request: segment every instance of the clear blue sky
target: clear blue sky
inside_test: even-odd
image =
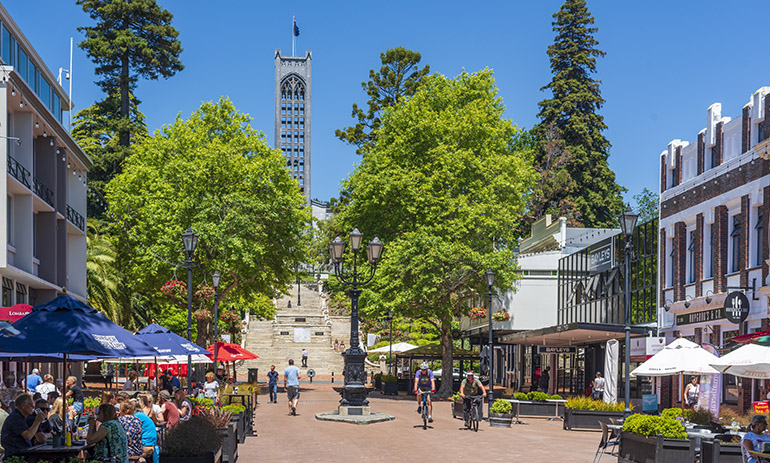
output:
[[[187,69],[168,80],[141,82],[137,93],[151,131],[173,121],[177,114],[186,117],[202,103],[226,95],[254,119],[253,124],[273,143],[274,49],[291,52],[291,16],[295,13],[301,34],[297,41],[297,54],[313,51],[312,196],[324,200],[337,195],[340,181],[350,173],[358,159],[353,150],[335,138],[334,129],[351,124],[351,103],[367,101],[360,85],[372,67],[379,68],[379,52],[400,45],[420,52],[433,71],[449,75],[492,67],[510,119],[527,129],[537,122],[537,102],[547,96],[538,89],[551,81],[546,49],[552,42],[551,15],[562,5],[560,0],[472,2],[451,1],[329,2],[307,1],[281,2],[249,1],[159,0],[173,15],[184,51],[181,58]],[[630,2],[613,0],[588,1],[599,30],[596,36],[607,56],[598,61],[598,75],[606,104],[601,111],[609,128],[606,135],[612,144],[610,163],[620,184],[628,188],[628,198],[645,188],[658,191],[659,154],[675,137],[693,142],[706,121],[706,108],[715,101],[723,103],[723,116],[740,117],[741,108],[757,88],[770,84],[770,61],[766,58],[767,1],[744,0],[733,2],[698,0]],[[69,62],[69,37],[82,38],[75,28],[92,22],[72,0],[5,0],[1,1],[54,73]],[[82,50],[75,48],[73,101],[80,110],[103,96],[94,82],[93,67]]]

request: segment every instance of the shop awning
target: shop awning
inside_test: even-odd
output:
[[[421,346],[399,353],[395,353],[396,357],[406,357],[416,359],[430,359],[432,358],[441,359],[443,354],[442,347],[440,344],[430,344]],[[480,355],[479,351],[462,349],[458,347],[454,347],[453,352],[453,360],[467,359],[478,360]]]
[[[524,331],[500,337],[499,342],[505,344],[514,344],[534,346],[577,346],[605,342],[610,339],[621,339],[624,335],[625,325],[575,322],[567,324],[559,325],[533,330]],[[646,335],[651,328],[644,325],[631,326],[631,335],[634,337]]]
[[[753,342],[758,338],[766,336],[770,336],[770,330],[766,330],[768,331],[763,331],[741,335],[730,338],[729,341],[737,342],[743,344],[749,344]]]

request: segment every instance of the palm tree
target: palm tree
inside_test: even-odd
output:
[[[116,257],[116,252],[113,241],[109,235],[101,232],[102,224],[98,221],[89,218],[87,225],[87,283],[89,304],[96,309],[101,311],[112,321],[119,324],[126,321],[125,312],[120,301],[120,273],[115,265]]]

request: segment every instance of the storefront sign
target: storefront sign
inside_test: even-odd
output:
[[[665,347],[665,338],[661,337],[640,337],[640,338],[631,338],[631,348],[630,353],[631,361],[636,362],[642,362],[647,360],[660,351]]]
[[[26,315],[32,312],[32,308],[33,307],[21,304],[19,304],[9,307],[0,307],[0,320],[4,320],[8,321],[12,323],[22,318]]]
[[[541,346],[537,346],[537,354],[577,354],[577,347],[567,347]]]
[[[596,246],[589,251],[589,270],[591,275],[610,269],[614,267],[614,238],[610,238],[603,243]]]
[[[717,320],[724,318],[724,309],[719,308],[679,315],[676,316],[676,325],[680,326],[683,325],[707,322]]]
[[[752,404],[753,406],[754,414],[758,414],[765,415],[770,411],[770,403],[767,401],[762,401],[758,402],[753,402]]]
[[[745,294],[739,291],[736,291],[729,293],[725,299],[724,312],[724,318],[725,318],[732,323],[739,324],[745,321],[748,316],[750,309],[750,303]]]
[[[657,394],[644,394],[642,397],[642,412],[658,412],[658,398]]]

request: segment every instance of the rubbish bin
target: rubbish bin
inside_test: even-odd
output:
[[[257,383],[258,379],[258,368],[248,368],[248,383]]]

